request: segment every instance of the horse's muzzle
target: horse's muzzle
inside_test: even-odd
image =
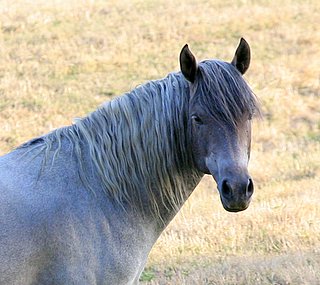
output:
[[[221,201],[226,211],[233,212],[238,212],[247,209],[250,203],[252,195],[254,191],[254,187],[252,179],[249,177],[245,177],[237,180],[235,179],[226,179],[228,178],[223,179],[221,183],[219,183],[218,187],[220,194]]]

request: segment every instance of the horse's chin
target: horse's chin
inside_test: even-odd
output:
[[[246,202],[247,203],[243,202],[239,204],[231,205],[229,205],[233,203],[229,203],[225,201],[221,198],[221,200],[223,207],[226,211],[234,213],[239,212],[246,210],[249,206],[250,205],[250,201]]]
[[[249,206],[249,204],[244,207],[240,208],[230,208],[222,203],[223,206],[226,211],[234,213],[239,212],[246,210]]]

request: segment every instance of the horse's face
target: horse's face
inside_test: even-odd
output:
[[[184,75],[190,82],[191,97],[189,105],[190,135],[190,140],[194,162],[196,167],[202,172],[213,176],[217,184],[223,206],[228,211],[235,212],[245,210],[249,205],[254,189],[253,182],[248,173],[248,165],[250,154],[251,132],[251,122],[252,110],[247,105],[251,98],[247,98],[245,103],[240,102],[242,94],[221,94],[224,92],[235,92],[235,88],[233,88],[234,80],[243,80],[240,85],[247,86],[241,76],[248,69],[250,58],[250,50],[248,44],[242,39],[234,57],[232,63],[216,63],[221,65],[217,70],[219,71],[224,66],[228,68],[225,72],[221,72],[222,76],[214,79],[215,85],[220,80],[224,80],[230,78],[225,87],[219,87],[222,82],[214,86],[210,85],[210,79],[206,78],[205,69],[200,66],[198,67],[194,57],[186,45],[182,51],[180,57],[181,70]],[[229,70],[234,72],[237,76],[233,78]],[[230,107],[230,104],[244,105]],[[216,94],[205,98],[209,93]],[[224,111],[231,114],[218,114]],[[224,97],[219,99],[216,95]],[[209,102],[210,99],[217,102]],[[219,90],[211,90],[214,88]],[[210,105],[214,106],[210,109]]]
[[[190,107],[191,125],[191,142],[193,153],[194,162],[197,168],[204,173],[211,174],[217,183],[222,203],[225,209],[229,211],[238,211],[245,210],[249,205],[254,189],[252,180],[249,175],[247,170],[250,154],[251,130],[251,123],[246,114],[236,126],[229,124],[217,121],[209,115],[204,113],[198,106],[196,102],[192,102]]]

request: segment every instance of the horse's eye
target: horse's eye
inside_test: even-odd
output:
[[[198,124],[203,124],[203,122],[200,117],[199,117],[196,115],[192,115],[191,117],[194,122]]]

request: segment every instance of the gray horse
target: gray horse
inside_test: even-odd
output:
[[[189,196],[205,173],[212,175],[217,184],[223,206],[228,211],[240,211],[248,208],[253,192],[253,184],[247,169],[250,152],[251,130],[251,117],[260,110],[255,96],[242,77],[250,64],[250,47],[242,38],[231,63],[215,60],[208,60],[198,63],[186,44],[180,54],[181,72],[171,73],[164,79],[147,82],[128,93],[104,104],[85,118],[77,120],[73,125],[59,129],[28,142],[0,158],[0,285],[59,284],[137,284],[151,248],[161,233]]]

